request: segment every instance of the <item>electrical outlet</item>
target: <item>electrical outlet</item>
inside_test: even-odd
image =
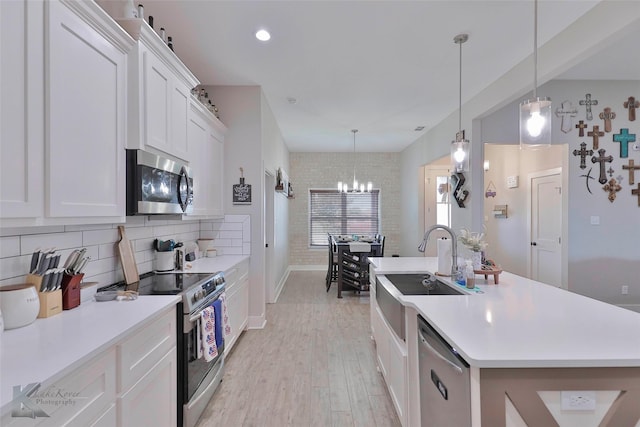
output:
[[[624,295],[628,295],[629,287],[626,285],[622,285],[621,290],[621,294]]]
[[[586,411],[593,411],[596,407],[596,395],[595,391],[561,391],[561,410]]]
[[[636,143],[632,145],[632,149],[636,151],[640,151],[640,143]]]

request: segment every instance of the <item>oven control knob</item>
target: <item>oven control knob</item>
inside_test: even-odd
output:
[[[198,301],[198,297],[196,293],[195,292],[192,296],[192,302],[194,302],[194,303]]]

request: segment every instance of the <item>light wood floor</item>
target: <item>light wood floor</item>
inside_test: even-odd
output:
[[[326,272],[306,271],[291,272],[277,303],[267,305],[267,325],[265,329],[245,331],[226,360],[224,379],[196,427],[274,426],[371,426],[385,427],[400,426],[381,374],[376,370],[374,342],[370,339],[368,292],[364,292],[359,296],[346,291],[342,300],[337,299],[337,286],[333,284],[329,293],[325,292],[324,278]]]

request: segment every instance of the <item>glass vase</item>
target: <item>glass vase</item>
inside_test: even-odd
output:
[[[482,266],[482,252],[480,251],[472,251],[471,254],[472,265],[474,270],[481,270]]]

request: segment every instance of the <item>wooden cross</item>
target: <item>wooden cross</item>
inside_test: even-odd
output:
[[[556,116],[561,118],[561,129],[565,134],[571,131],[573,126],[572,121],[572,117],[576,116],[578,112],[577,108],[572,106],[572,103],[569,101],[565,101],[561,103],[561,107],[558,107],[555,112]]]
[[[635,121],[636,117],[636,111],[635,113],[636,108],[640,108],[640,101],[635,100],[634,96],[630,96],[627,101],[624,102],[624,108],[628,109],[628,113],[629,121]]]
[[[638,189],[632,189],[631,194],[637,196],[638,198],[638,205],[640,208],[640,183],[638,183],[637,188]]]
[[[635,170],[640,170],[640,165],[635,165],[633,159],[629,159],[628,165],[623,165],[622,168],[624,170],[629,170],[629,183],[630,185],[634,185],[635,181]]]
[[[605,128],[605,132],[611,132],[611,120],[615,119],[616,117],[616,113],[612,111],[610,107],[606,107],[599,115],[600,119],[604,120]]]
[[[593,154],[593,150],[586,150],[586,143],[583,142],[580,144],[581,148],[580,150],[575,149],[573,152],[574,157],[575,156],[580,156],[580,166],[581,170],[586,168],[585,160],[587,156],[592,156]]]
[[[589,121],[593,120],[592,110],[591,106],[595,105],[599,105],[597,100],[592,100],[591,98],[591,94],[586,94],[584,100],[580,100],[578,104],[586,106],[586,119]]]
[[[607,184],[603,186],[603,190],[609,193],[608,197],[609,201],[613,203],[616,197],[616,193],[620,191],[621,191],[622,187],[618,184],[615,178],[611,178],[611,179]]]
[[[605,170],[605,163],[610,163],[613,161],[613,157],[610,155],[605,157],[606,149],[599,149],[598,151],[599,157],[595,157],[595,156],[591,158],[592,163],[600,162],[600,169],[599,180],[598,180],[601,184],[605,184],[607,181]]]
[[[613,142],[620,142],[620,158],[628,158],[628,144],[636,141],[636,134],[629,134],[628,128],[622,128],[619,134],[613,134]]]
[[[593,139],[593,149],[598,151],[599,147],[599,137],[601,137],[605,135],[605,133],[601,131],[599,131],[599,126],[597,125],[593,125],[593,130],[588,132],[587,135]]]
[[[580,137],[584,137],[584,129],[588,127],[587,123],[586,125],[583,120],[581,120],[574,126],[579,129],[579,135]]]

